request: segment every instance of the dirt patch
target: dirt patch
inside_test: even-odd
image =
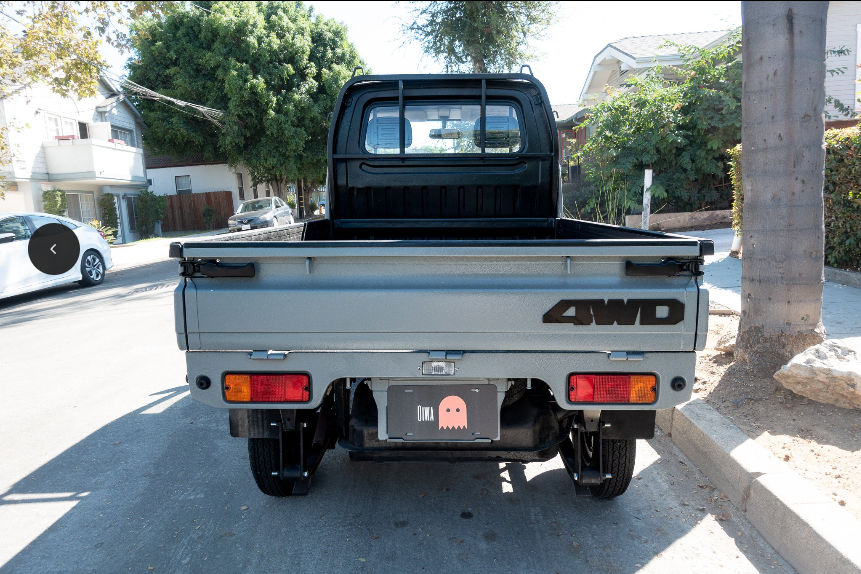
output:
[[[785,389],[770,376],[758,375],[734,361],[732,354],[719,352],[714,347],[715,343],[738,331],[738,316],[709,315],[708,347],[698,354],[696,381],[694,387],[694,397],[699,397],[732,421],[749,436],[789,465],[857,518],[861,520],[861,410],[846,409],[813,401]]]

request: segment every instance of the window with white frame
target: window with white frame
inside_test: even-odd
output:
[[[61,120],[60,116],[50,115],[46,115],[47,133],[49,140],[53,140],[57,136],[62,135]]]
[[[78,123],[75,119],[63,118],[62,121],[62,135],[69,136],[74,136],[78,135]]]
[[[182,176],[175,176],[175,186],[177,195],[192,194],[191,179],[190,175],[184,175]]]
[[[66,192],[67,206],[67,216],[71,219],[84,223],[87,223],[95,219],[95,213],[94,198],[92,193],[80,192]]]
[[[270,197],[270,186],[269,182],[265,182],[265,195],[266,197]]]
[[[51,114],[46,114],[46,119],[48,139],[55,139],[59,136],[76,136],[80,137],[80,129],[77,119],[63,117]]]
[[[134,146],[134,140],[132,131],[126,129],[118,128],[111,126],[111,139],[119,140],[123,141],[127,145]]]

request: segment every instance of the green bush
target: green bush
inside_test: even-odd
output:
[[[167,201],[166,197],[157,195],[153,192],[145,189],[141,191],[137,201],[138,223],[138,229],[142,239],[148,238],[154,235],[155,224],[163,218],[167,207]]]
[[[824,190],[825,262],[830,266],[857,270],[861,269],[861,182],[861,128],[850,128],[827,130],[825,134],[826,151]],[[733,207],[733,227],[741,231],[743,198],[741,164],[741,145],[729,150],[732,160],[732,179],[735,201]]]
[[[844,268],[857,269],[861,268],[861,183],[861,128],[850,128],[829,130],[825,132],[826,150],[824,196],[825,218],[825,246],[826,262],[831,266]]]
[[[294,199],[288,199],[287,198],[286,203],[290,208],[295,210],[296,208],[296,203]]]
[[[67,200],[65,191],[59,189],[54,190],[44,190],[42,194],[43,210],[46,213],[54,215],[64,215],[67,209]]]
[[[209,205],[205,205],[202,210],[202,215],[208,229],[212,229],[212,225],[217,213],[216,209]]]
[[[645,168],[654,171],[651,189],[652,212],[667,208],[676,211],[691,211],[718,207],[729,198],[729,187],[726,183],[726,149],[736,145],[741,139],[742,64],[738,57],[741,46],[741,34],[735,30],[724,43],[709,49],[674,45],[685,63],[681,68],[655,66],[646,73],[629,77],[623,87],[633,89],[612,91],[612,96],[589,107],[584,125],[592,126],[592,134],[583,145],[572,144],[572,150],[583,166],[585,177],[595,185],[596,191],[604,189],[611,184],[616,187],[613,193],[619,200],[615,203],[627,211],[639,208],[643,192],[643,176]]]
[[[317,203],[312,199],[313,200],[310,200],[307,206],[307,210],[306,217],[313,215],[316,211],[318,207]]]
[[[100,198],[98,203],[102,218],[101,221],[104,226],[116,229],[119,227],[117,214],[116,199],[114,195],[105,192]]]

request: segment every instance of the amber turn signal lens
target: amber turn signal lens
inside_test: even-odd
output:
[[[251,402],[251,394],[250,375],[228,374],[225,378],[225,397],[228,402]]]
[[[310,377],[305,374],[226,374],[224,383],[225,399],[229,402],[306,402],[310,399]]]

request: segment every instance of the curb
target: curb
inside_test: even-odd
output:
[[[824,276],[826,281],[832,282],[856,288],[861,288],[861,273],[825,266]]]
[[[801,574],[828,572],[832,574],[861,572],[861,546],[858,542],[858,535],[861,531],[861,522],[798,475],[787,465],[749,437],[730,421],[699,398],[674,408],[657,411],[656,424],[735,506],[745,514],[746,518],[778,553]]]

